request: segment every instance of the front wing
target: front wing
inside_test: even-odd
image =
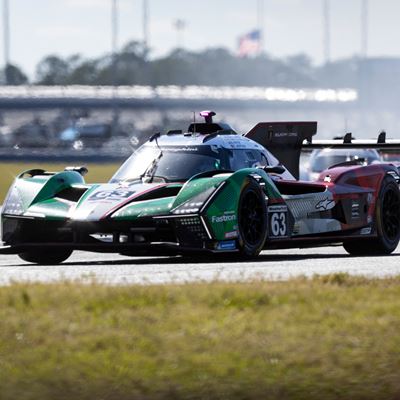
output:
[[[6,245],[0,248],[0,254],[16,254],[39,248],[53,248],[102,252],[115,252],[128,255],[163,255],[188,253],[217,252],[227,252],[236,251],[237,248],[233,240],[221,241],[212,239],[208,228],[199,215],[188,215],[177,218],[171,216],[141,219],[134,222],[130,221],[71,222],[42,220],[9,216],[3,216],[2,221],[3,238]]]

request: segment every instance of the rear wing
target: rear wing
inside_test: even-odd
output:
[[[260,122],[246,134],[244,136],[259,143],[271,152],[291,173],[297,180],[299,177],[299,160],[304,140],[311,144],[313,136],[317,133],[317,122]]]
[[[342,139],[330,140],[312,140],[317,131],[317,122],[263,122],[258,124],[244,136],[259,143],[271,152],[291,173],[297,180],[299,177],[299,163],[300,155],[302,150],[308,150],[328,148],[366,148],[377,149],[389,153],[400,152],[400,140],[386,139],[386,132],[381,132],[376,140],[354,140],[351,133],[347,133]]]
[[[309,149],[336,148],[363,148],[383,150],[400,150],[400,140],[386,139],[386,132],[382,131],[376,140],[364,140],[360,139],[358,140],[354,140],[351,133],[346,133],[343,139],[325,140],[307,140],[306,143],[303,143],[302,148],[306,150]]]

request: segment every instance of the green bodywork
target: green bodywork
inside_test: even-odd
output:
[[[237,237],[238,223],[238,213],[240,194],[243,188],[248,182],[252,174],[258,175],[265,184],[264,189],[266,197],[273,199],[281,198],[279,192],[273,182],[265,172],[259,169],[248,168],[240,170],[230,176],[221,190],[216,196],[206,210],[205,217],[217,240],[225,240]]]
[[[173,187],[177,189],[178,195],[147,200],[137,201],[133,200],[117,209],[109,216],[116,221],[134,221],[140,218],[159,216],[169,216],[173,215],[185,217],[185,213],[179,215],[179,211],[187,205],[196,204],[200,204],[197,211],[190,214],[200,214],[215,239],[219,241],[233,239],[238,236],[238,210],[241,192],[253,174],[256,176],[259,182],[264,182],[263,189],[267,198],[272,199],[278,199],[282,197],[270,177],[262,169],[248,168],[232,173],[222,173],[215,176],[194,178],[183,184],[169,184],[169,188]],[[71,212],[85,202],[100,185],[86,185],[83,178],[77,171],[64,171],[53,175],[27,178],[22,174],[15,181],[9,192],[16,191],[22,202],[25,215],[37,216],[49,220],[66,220],[71,217]],[[57,193],[68,188],[84,188],[88,189],[76,203],[57,198]]]
[[[38,177],[25,177],[26,172],[24,172],[17,177],[10,188],[5,203],[12,194],[16,193],[21,202],[22,208],[24,213],[41,214],[45,219],[54,220],[62,220],[67,218],[72,204],[61,201],[56,198],[56,194],[65,189],[73,187],[80,187],[84,186],[89,187],[85,182],[83,178],[78,172],[72,171],[65,171],[50,175],[41,175]]]
[[[176,197],[169,197],[153,200],[134,202],[126,206],[114,213],[112,218],[116,220],[134,220],[141,217],[168,215],[185,203],[193,201],[199,196],[211,189],[217,190],[221,184],[223,185],[205,210],[203,216],[211,230],[216,240],[225,240],[237,237],[237,219],[240,195],[244,186],[248,183],[249,177],[253,174],[259,175],[265,184],[264,189],[266,197],[270,199],[277,199],[281,198],[280,194],[270,177],[263,171],[259,169],[243,169],[231,174],[223,174],[212,177],[193,179],[189,180],[182,188]]]
[[[168,214],[170,211],[175,197],[166,197],[164,198],[144,201],[134,202],[130,204],[115,212],[112,217],[113,220],[135,220],[142,217],[149,217]]]

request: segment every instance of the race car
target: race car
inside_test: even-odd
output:
[[[299,159],[302,146],[312,148],[330,145],[312,141],[317,129],[317,122],[260,122],[245,135],[239,135],[227,124],[213,122],[214,111],[201,112],[204,122],[193,122],[186,132],[176,131],[155,134],[124,163],[107,184],[86,184],[84,178],[87,168],[71,167],[57,173],[34,169],[21,173],[14,181],[5,200],[1,215],[3,244],[0,254],[17,254],[25,261],[42,264],[62,263],[76,250],[117,253],[134,256],[142,255],[235,254],[241,257],[255,257],[264,249],[312,247],[340,243],[351,255],[389,254],[396,249],[400,238],[400,213],[399,170],[392,164],[359,165],[354,163],[339,165],[322,172],[316,182],[299,181]],[[370,147],[396,147],[399,143],[383,143],[381,138]],[[329,146],[358,147],[356,143],[333,143]]]
[[[375,149],[348,149],[338,148],[334,149],[330,148],[324,148],[322,149],[316,149],[312,151],[307,162],[303,165],[303,169],[301,172],[302,179],[312,181],[318,178],[321,172],[327,169],[331,166],[345,162],[349,162],[355,160],[357,163],[367,165],[373,163],[381,162],[382,160],[377,150]]]

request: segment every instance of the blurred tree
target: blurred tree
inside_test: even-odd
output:
[[[360,67],[363,60],[358,57],[349,58],[340,60],[326,64],[316,69],[315,73],[319,83],[321,87],[357,87],[359,83]]]
[[[132,41],[127,43],[117,55],[115,59],[110,55],[103,57],[97,61],[98,75],[97,73],[96,83],[110,85],[114,82],[118,85],[148,84],[148,72],[146,67],[148,64],[147,60],[148,50],[142,42]],[[115,80],[113,78],[113,73],[116,73]]]
[[[38,64],[36,73],[37,79],[36,83],[48,85],[80,84],[85,85],[111,85],[115,83],[119,85],[180,85],[239,86],[319,87],[357,87],[358,81],[359,59],[353,58],[330,63],[326,65],[317,67],[313,65],[311,60],[306,54],[298,54],[282,59],[275,59],[264,53],[256,57],[246,58],[240,58],[225,48],[209,48],[199,52],[194,52],[183,49],[176,49],[165,56],[155,59],[149,60],[148,56],[150,51],[142,42],[132,41],[127,43],[115,57],[110,54],[91,60],[85,59],[78,54],[64,59],[54,55],[47,56]]]
[[[68,76],[67,81],[68,84],[91,85],[97,84],[98,76],[99,72],[98,65],[98,61],[94,60],[89,60],[87,61],[83,61],[79,64],[72,70]]]
[[[196,65],[196,58],[195,54],[185,50],[180,49],[176,49],[164,58],[158,59],[152,62],[150,67],[151,73],[150,84],[155,85],[166,85],[170,84],[175,85],[196,85],[200,84],[200,79],[201,69],[199,65]]]
[[[2,84],[15,85],[22,85],[28,83],[28,79],[24,72],[18,67],[17,66],[12,64],[8,64],[0,73],[0,81]]]
[[[147,62],[146,62],[148,50],[144,45],[143,42],[131,41],[125,46],[117,56],[116,62],[117,84],[123,85],[138,84],[146,84],[148,81],[148,72],[146,68]]]
[[[37,66],[36,71],[36,75],[37,83],[41,85],[63,85],[67,83],[70,70],[68,61],[61,58],[55,55],[50,55],[41,60]]]
[[[284,62],[286,66],[290,72],[290,77],[288,81],[289,84],[294,87],[312,87],[317,85],[317,80],[315,74],[315,69],[312,64],[311,58],[305,54],[298,54],[286,58]]]

